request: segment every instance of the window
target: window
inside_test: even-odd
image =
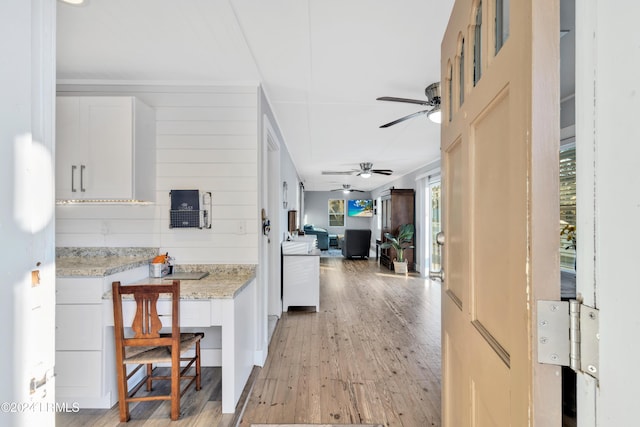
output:
[[[560,227],[564,230],[560,237],[560,268],[575,269],[576,251],[575,231],[576,219],[576,171],[575,146],[567,149],[561,149],[560,156],[560,219],[561,223]]]
[[[480,1],[477,7],[476,12],[476,16],[474,32],[474,45],[473,68],[473,80],[474,86],[477,84],[481,77],[482,69],[481,71],[482,39],[482,2]]]
[[[509,34],[509,0],[496,0],[495,9],[495,54],[497,54],[508,38]]]
[[[330,199],[328,202],[329,224],[330,227],[345,227],[345,205],[344,200],[340,199]]]
[[[442,231],[441,216],[441,186],[439,181],[429,184],[430,202],[430,238],[431,246],[430,250],[431,254],[431,262],[430,269],[433,271],[440,271],[442,267],[441,262],[442,251],[441,246],[437,243],[436,238],[437,234]]]
[[[464,39],[462,39],[461,46],[459,62],[459,105],[462,106],[464,102],[464,59],[465,61],[464,55],[465,55],[464,51],[465,47],[464,44]]]

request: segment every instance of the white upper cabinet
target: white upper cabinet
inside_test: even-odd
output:
[[[133,96],[58,96],[57,100],[56,137],[56,198],[60,200],[134,200],[153,201],[155,197],[155,112]]]

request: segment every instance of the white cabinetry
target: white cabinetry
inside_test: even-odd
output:
[[[106,328],[103,322],[103,305],[102,294],[110,289],[113,281],[129,283],[148,276],[148,265],[105,277],[69,277],[57,278],[56,287],[56,361],[55,365],[56,383],[56,402],[71,405],[76,402],[83,408],[111,408],[118,400],[116,384],[115,359],[113,328]]]
[[[136,98],[128,96],[58,96],[56,107],[56,198],[64,200],[94,199],[105,200],[139,200],[152,201],[155,197],[155,112]]]
[[[314,306],[319,312],[319,267],[320,251],[315,248],[310,254],[283,254],[283,308],[286,312],[290,306]]]

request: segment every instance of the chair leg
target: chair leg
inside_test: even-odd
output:
[[[196,374],[196,390],[200,390],[201,388],[201,363],[200,346],[200,342],[199,339],[196,343],[196,368],[195,366]]]
[[[120,418],[120,422],[126,422],[130,420],[129,405],[127,398],[128,393],[126,365],[121,363],[120,363],[117,370],[118,382],[119,408]]]
[[[179,357],[180,357],[179,351],[176,351],[177,355],[172,355],[171,374],[171,420],[178,420],[180,413],[180,361]]]
[[[152,391],[152,381],[153,365],[149,363],[150,364],[146,364],[146,373],[147,377],[146,384],[146,388],[147,392]]]

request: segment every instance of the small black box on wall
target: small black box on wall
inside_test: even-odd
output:
[[[170,195],[171,199],[170,222],[170,228],[200,228],[200,200],[199,190],[171,190]]]

